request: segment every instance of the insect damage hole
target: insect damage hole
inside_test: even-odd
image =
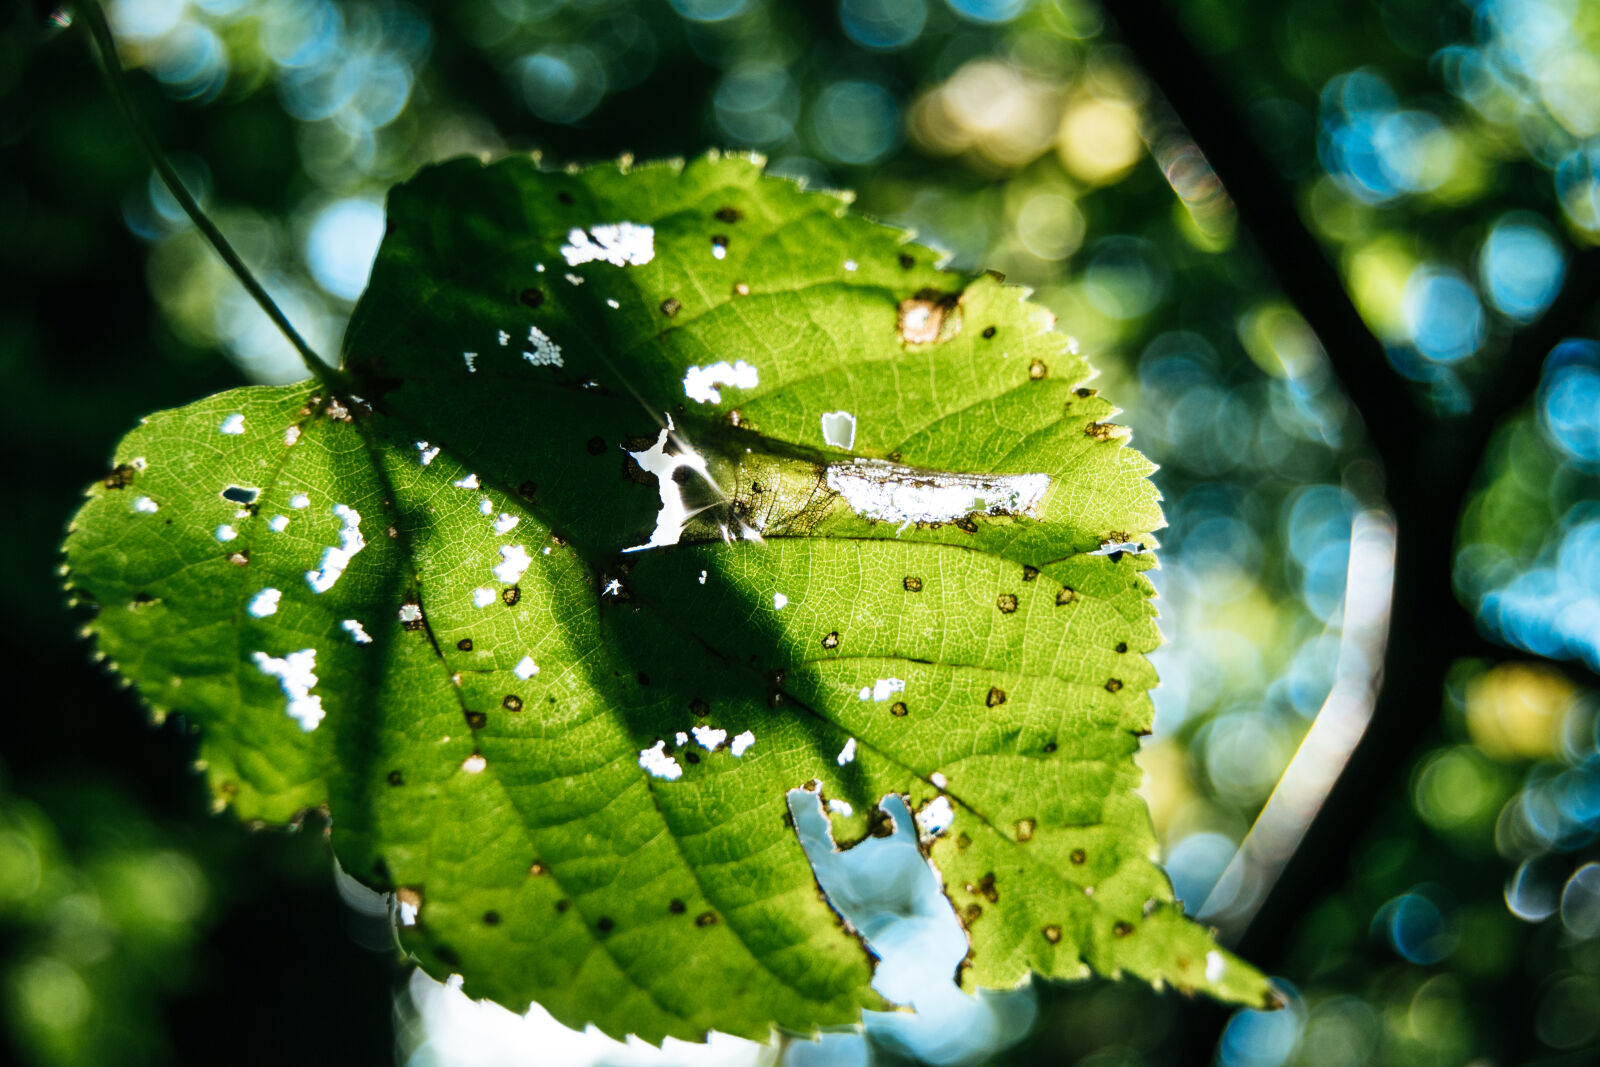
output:
[[[825,902],[854,930],[870,929],[882,932],[873,939],[872,950],[879,955],[873,987],[897,1003],[911,1004],[928,990],[931,974],[953,975],[970,948],[965,929],[941,879],[918,842],[922,828],[904,796],[891,793],[877,803],[881,818],[867,817],[871,830],[862,841],[842,846],[833,838],[833,823],[822,796],[824,783],[813,779],[808,788],[792,788],[786,794],[789,824],[802,846]],[[881,871],[896,870],[893,888],[867,901],[854,886],[884,883]],[[862,815],[859,802],[854,805],[857,819]],[[940,811],[929,803],[922,812]]]
[[[258,488],[229,485],[220,492],[222,499],[245,506],[254,505],[262,491]]]

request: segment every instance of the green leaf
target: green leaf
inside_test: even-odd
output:
[[[332,397],[318,385],[240,389],[152,417],[121,444],[113,473],[93,490],[66,543],[73,588],[100,609],[91,627],[101,650],[159,711],[180,711],[202,729],[203,760],[218,797],[247,819],[280,822],[326,804],[340,862],[417,913],[404,941],[433,973],[462,972],[468,992],[651,1040],[853,1023],[877,998],[870,954],[821,897],[788,815],[788,791],[813,787],[855,809],[834,821],[838,841],[862,838],[888,794],[953,816],[926,848],[972,943],[959,977],[967,988],[1120,972],[1250,1005],[1271,999],[1265,981],[1184,918],[1160,867],[1133,757],[1151,721],[1151,532],[1162,523],[1148,462],[1126,446],[1076,349],[1018,289],[936,270],[934,253],[736,157],[676,165],[542,173],[527,159],[431,167],[390,195],[388,236],[345,340],[345,366],[360,396]]]

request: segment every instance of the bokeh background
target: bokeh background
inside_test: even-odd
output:
[[[1286,1010],[1239,1014],[1108,981],[971,998],[929,987],[922,1015],[873,1018],[862,1031],[765,1048],[729,1040],[657,1051],[562,1030],[535,1008],[524,1019],[411,973],[392,947],[385,905],[333,870],[320,825],[253,833],[210,811],[183,723],[147,726],[134,698],[94,665],[60,594],[57,546],[84,484],[103,474],[113,444],[141,415],[245,381],[293,381],[300,364],[152,175],[106,94],[70,5],[11,4],[0,37],[0,454],[5,457],[0,592],[9,709],[0,716],[0,1059],[39,1065],[168,1062],[482,1064],[1164,1064],[1281,1065],[1591,1063],[1600,1055],[1600,701],[1600,274],[1600,5],[1584,0],[864,0],[380,0],[113,0],[106,6],[139,105],[189,186],[316,349],[334,352],[383,230],[384,190],[431,159],[539,150],[550,163],[689,155],[712,146],[760,151],[777,174],[856,191],[860,211],[915,230],[960,269],[993,268],[1033,290],[1091,355],[1164,493],[1156,729],[1141,757],[1164,860],[1185,906],[1277,976]],[[919,919],[914,872],[888,838],[859,906]]]

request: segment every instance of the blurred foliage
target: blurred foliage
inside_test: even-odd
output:
[[[182,990],[190,979],[190,954],[206,914],[208,887],[202,871],[190,856],[169,846],[156,826],[98,782],[73,792],[66,813],[76,825],[59,827],[37,804],[10,795],[0,796],[0,934],[9,948],[3,980],[7,1028],[44,1063],[89,1064],[115,1060],[148,1061],[167,1051],[159,1012],[164,998]]]
[[[1199,908],[1341,672],[1371,669],[1340,655],[1351,524],[1379,499],[1360,433],[1315,336],[1277,291],[1208,165],[1090,0],[670,0],[479,0],[470,4],[330,3],[325,0],[124,0],[108,6],[151,120],[195,190],[317,346],[333,351],[379,235],[382,191],[426,161],[464,152],[543,151],[550,161],[694,153],[709,144],[759,148],[779,172],[858,190],[861,210],[918,229],[962,266],[991,266],[1032,287],[1102,369],[1167,497],[1160,589],[1166,633],[1148,791],[1179,896]],[[1600,240],[1600,6],[1575,0],[1189,0],[1171,5],[1321,239],[1400,378],[1441,419],[1465,409],[1515,333],[1549,307],[1577,255]],[[1405,783],[1375,783],[1369,847],[1308,914],[1280,971],[1298,994],[1285,1014],[1240,1017],[1217,1050],[1223,1063],[1468,1062],[1476,1057],[1587,1056],[1599,964],[1590,912],[1593,749],[1584,687],[1540,667],[1463,665],[1438,734]],[[10,282],[0,312],[7,454],[28,457],[0,562],[0,591],[33,613],[4,620],[7,654],[51,676],[81,676],[82,650],[56,605],[53,544],[82,484],[100,475],[111,444],[138,416],[238,381],[296,377],[288,350],[232,284],[137,158],[73,33],[15,17],[0,50],[0,267]],[[1530,652],[1600,665],[1599,346],[1579,336],[1559,347],[1528,413],[1501,428],[1462,526],[1455,582],[1488,633]],[[1118,986],[1038,989],[1038,1023],[1009,1057],[1018,1062],[1157,1063],[1183,1055],[1215,1019]],[[143,759],[155,784],[188,756],[181,733],[142,734],[126,701],[95,679],[79,679],[64,734],[17,715],[0,727],[8,761],[49,766],[69,740],[100,770]],[[163,828],[199,799],[151,784],[129,803],[151,803]],[[258,875],[207,864],[212,889]],[[980,1057],[993,1045],[956,1043],[942,1061]]]

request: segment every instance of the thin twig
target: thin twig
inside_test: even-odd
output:
[[[148,160],[174,198],[250,295],[295,349],[310,373],[331,386],[343,386],[343,375],[320,358],[290,322],[223,235],[190,194],[136,108],[125,79],[115,43],[100,5],[94,0],[82,0],[76,7],[87,25],[94,52],[110,93]]]

